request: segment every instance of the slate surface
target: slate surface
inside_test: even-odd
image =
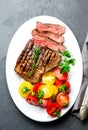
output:
[[[31,18],[40,15],[48,15],[56,17],[60,19],[68,25],[72,30],[77,38],[81,50],[88,30],[88,0],[39,0],[0,0],[0,130],[47,130],[75,130],[73,129],[82,130],[87,130],[88,128],[88,119],[87,119],[83,122],[71,115],[71,110],[62,118],[59,120],[49,123],[42,123],[36,122],[26,117],[17,109],[12,100],[9,93],[7,86],[5,72],[6,56],[8,47],[11,39],[15,32],[21,25],[22,24]]]

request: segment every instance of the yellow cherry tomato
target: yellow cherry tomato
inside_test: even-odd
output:
[[[57,86],[53,85],[50,87],[53,87],[53,95],[56,95],[58,93],[58,89]]]
[[[53,84],[55,81],[55,77],[53,73],[54,72],[49,72],[45,73],[42,77],[42,79],[43,83],[48,84]]]
[[[53,94],[53,87],[50,86],[52,85],[44,85],[40,86],[39,90],[40,90],[44,92],[44,94],[43,98],[50,98]]]
[[[32,92],[33,88],[32,84],[26,81],[25,81],[21,83],[19,87],[19,91],[18,89],[20,95],[25,98],[26,97]]]

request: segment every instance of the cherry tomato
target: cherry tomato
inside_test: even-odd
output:
[[[53,85],[50,86],[53,87],[53,96],[54,96],[58,93],[58,89],[57,86]]]
[[[31,104],[34,105],[38,105],[38,101],[37,97],[33,95],[28,95],[30,96],[26,97],[26,101]]]
[[[66,87],[66,93],[69,93],[70,91],[70,85],[69,81],[65,81],[64,84]]]
[[[54,71],[54,76],[55,74],[56,78],[62,81],[69,79],[68,78],[68,72],[62,73],[61,72],[61,68],[56,68]]]
[[[49,102],[47,105],[47,106],[46,110],[49,115],[53,117],[57,117],[55,116],[60,117],[60,114],[61,108],[59,104],[55,102]]]
[[[48,104],[51,100],[51,98],[46,99],[42,98],[44,99],[39,99],[41,100],[41,104],[39,104],[43,107],[47,107]]]
[[[56,98],[56,101],[60,106],[65,107],[69,104],[69,98],[68,94],[65,94],[61,92],[61,93],[58,94]]]
[[[53,73],[54,72],[49,72],[45,73],[42,77],[42,79],[43,83],[48,84],[53,84],[55,81],[55,77]]]
[[[34,83],[33,90],[33,91],[37,93],[39,88],[42,84],[43,83],[36,83],[35,85]]]
[[[59,92],[68,93],[70,92],[70,84],[68,80],[67,82],[67,80],[63,82],[59,80],[57,80],[56,79],[55,84],[57,84],[57,85]]]
[[[26,81],[23,81],[19,87],[19,91],[18,89],[20,95],[25,98],[26,97],[33,91],[33,87],[32,84]]]
[[[62,84],[63,86],[63,81],[62,81],[58,79],[56,79],[54,84],[59,88]]]
[[[50,86],[52,85],[41,85],[39,89],[40,90],[44,92],[44,94],[43,98],[50,98],[53,94],[53,87]]]

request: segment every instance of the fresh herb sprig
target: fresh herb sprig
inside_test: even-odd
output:
[[[38,91],[40,92],[36,93],[36,97],[39,99],[38,104],[41,105],[42,103],[42,99],[44,96],[44,91],[40,90]]]
[[[35,48],[34,51],[34,59],[33,57],[34,63],[36,63],[40,53],[40,48]]]
[[[36,47],[35,49],[34,47],[33,58],[33,63],[31,64],[31,68],[32,68],[30,72],[29,71],[30,77],[32,75],[34,70],[36,66],[37,61],[40,54],[40,48]]]
[[[75,59],[73,58],[72,57],[69,51],[67,50],[65,51],[62,53],[61,53],[63,57],[63,60],[60,65],[61,69],[61,73],[68,72],[70,72],[71,65],[74,66],[75,64]]]
[[[40,90],[39,91],[36,95],[37,98],[40,99],[44,97],[44,91]]]

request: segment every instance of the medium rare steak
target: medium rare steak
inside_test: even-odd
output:
[[[61,34],[61,36],[57,34],[57,35],[53,33],[49,32],[39,32],[37,29],[33,29],[32,32],[32,36],[35,37],[35,35],[39,35],[42,36],[47,37],[55,41],[60,44],[64,43],[64,38]]]
[[[53,69],[58,66],[61,60],[61,56],[55,52],[48,48],[44,46],[45,47],[41,47],[33,43],[33,41],[29,40],[27,44],[26,45],[18,58],[14,69],[16,73],[26,80],[27,81],[28,81],[32,83],[36,83],[40,81],[41,79],[42,74],[44,74],[44,73]],[[35,53],[36,55],[37,53],[37,61],[36,58]]]
[[[36,34],[33,36],[33,40],[35,44],[42,46],[46,46],[51,49],[55,51],[57,51],[64,52],[66,49],[65,45],[61,44],[59,44],[55,41],[54,41],[49,38],[42,36],[40,36]]]
[[[46,31],[56,34],[61,35],[65,33],[66,29],[65,27],[57,24],[51,24],[47,23],[37,22],[36,24],[36,28],[41,32],[46,32]]]

